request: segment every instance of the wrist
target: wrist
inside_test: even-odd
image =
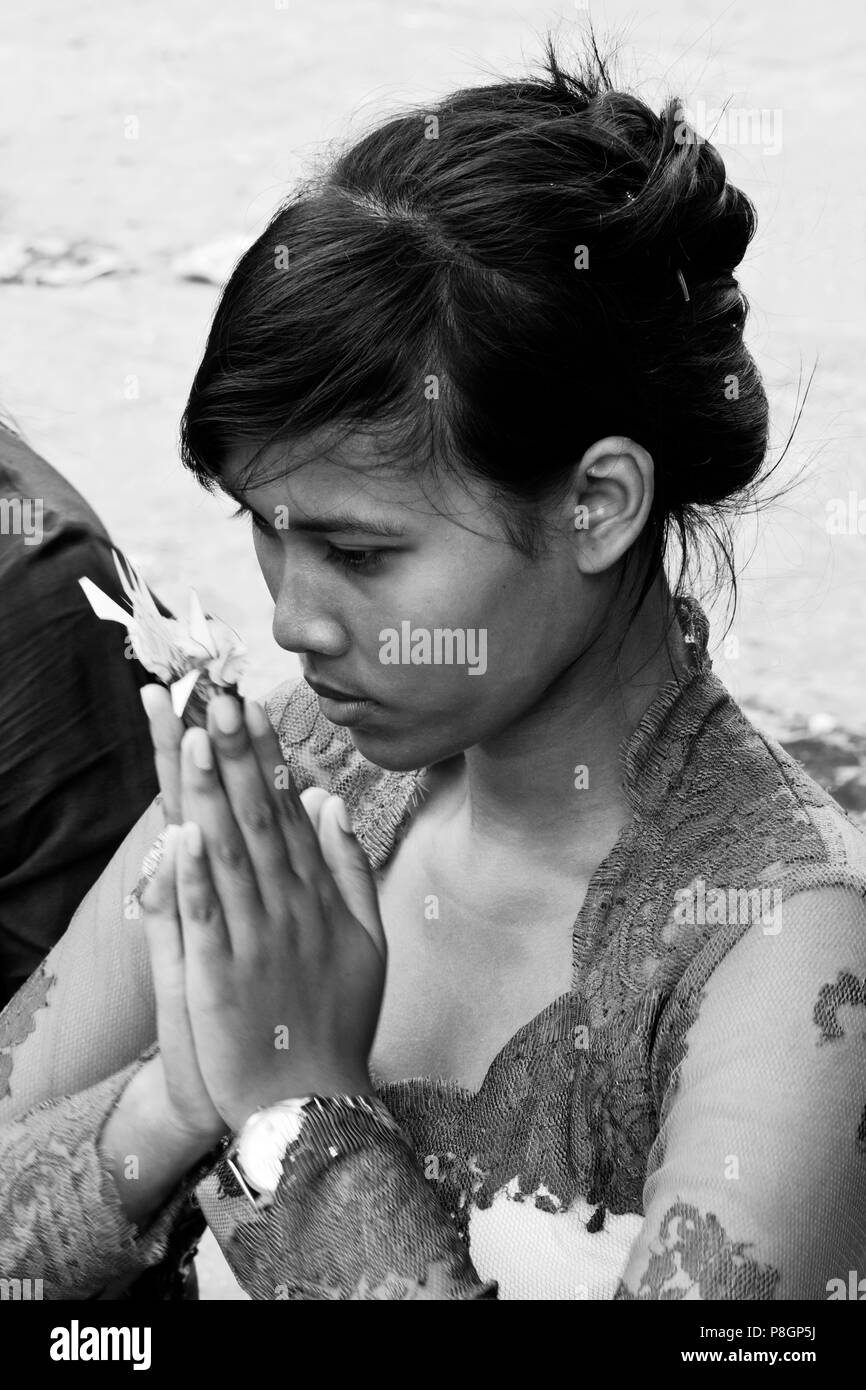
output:
[[[198,1130],[179,1120],[168,1103],[162,1072],[158,1056],[148,1060],[133,1073],[97,1137],[97,1149],[103,1167],[111,1178],[123,1212],[129,1221],[142,1227],[199,1165],[217,1162],[216,1146],[218,1138],[211,1131]]]
[[[172,1152],[180,1157],[187,1156],[192,1164],[208,1153],[228,1132],[229,1126],[220,1118],[204,1123],[187,1113],[183,1113],[171,1100],[161,1056],[157,1054],[145,1065],[134,1079],[142,1081],[138,1099],[157,1134],[171,1146]]]
[[[256,1111],[248,1119],[228,1151],[227,1160],[246,1195],[255,1207],[268,1206],[274,1201],[279,1184],[284,1177],[294,1186],[309,1180],[341,1158],[374,1144],[401,1142],[411,1146],[411,1142],[376,1096],[355,1093],[326,1096],[317,1095],[295,1098]]]
[[[376,1089],[368,1073],[363,1071],[339,1073],[312,1070],[305,1073],[299,1073],[267,1088],[248,1093],[243,1102],[226,1115],[228,1126],[234,1134],[239,1134],[248,1120],[255,1114],[285,1102],[303,1100],[313,1096],[323,1097],[364,1096],[375,1098]]]

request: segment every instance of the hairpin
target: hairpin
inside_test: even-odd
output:
[[[690,302],[690,297],[682,269],[677,269],[677,275],[686,304]]]

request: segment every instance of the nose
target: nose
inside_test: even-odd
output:
[[[272,630],[275,641],[283,649],[297,653],[311,652],[329,656],[340,656],[349,647],[349,635],[339,618],[328,610],[321,585],[314,585],[304,576],[286,566],[275,601]]]

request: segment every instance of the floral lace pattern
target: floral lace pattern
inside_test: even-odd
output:
[[[694,655],[692,671],[660,692],[622,750],[622,772],[633,818],[592,877],[573,927],[573,986],[507,1041],[476,1092],[430,1076],[378,1084],[379,1098],[411,1140],[412,1150],[372,1131],[365,1147],[339,1158],[262,1215],[249,1207],[222,1166],[199,1182],[196,1197],[239,1277],[255,1298],[493,1298],[503,1263],[537,1267],[540,1288],[552,1249],[568,1232],[570,1284],[624,1299],[823,1297],[826,1278],[866,1261],[866,1108],[852,1126],[851,1096],[860,1114],[866,1060],[866,1032],[851,1022],[866,1001],[866,839],[793,760],[751,726],[711,672],[701,611],[687,602],[679,615]],[[42,1258],[54,1297],[88,1297],[184,1249],[188,1206],[182,1189],[143,1234],[124,1221],[99,1164],[96,1140],[129,1070],[74,1094],[40,1104],[0,1126],[0,1212],[15,1216],[0,1226],[0,1269],[10,1276]],[[343,795],[374,869],[385,865],[422,792],[423,771],[385,774],[358,754],[346,731],[327,723],[311,690],[302,683],[275,693],[266,704],[299,789],[316,784]],[[64,967],[80,980],[77,1008],[88,1013],[88,962],[94,958],[118,986],[102,1005],[128,1011],[114,1026],[115,1048],[146,1038],[153,998],[146,979],[126,967],[137,924],[92,937],[114,954],[109,970],[86,937],[80,961],[59,945],[55,995],[49,974],[34,976],[0,1020],[0,1100],[18,1048],[26,1060],[15,1076],[37,1076],[47,1042],[39,1019],[59,1017]],[[139,853],[94,896],[92,913],[122,917],[122,904],[143,869]],[[769,924],[740,910],[765,891],[786,913]],[[793,1182],[778,1182],[801,1151],[810,1155]],[[95,1035],[75,1074],[93,1076]],[[62,1030],[49,1061],[62,1072]],[[795,908],[804,895],[811,905],[805,921]],[[161,824],[150,816],[148,845]]]
[[[335,1160],[329,1155],[328,1140],[317,1135],[315,1122],[306,1121],[300,1140],[292,1146],[298,1169],[287,1164],[273,1207],[253,1214],[244,1199],[234,1203],[225,1165],[200,1187],[200,1201],[238,1279],[254,1298],[270,1300],[480,1298],[495,1297],[495,1286],[480,1283],[469,1261],[467,1251],[442,1216],[434,1195],[421,1184],[405,1140],[372,1118],[356,1114],[353,1140]],[[363,1233],[358,1243],[345,1244],[346,1230]]]
[[[8,1003],[0,1015],[0,1100],[9,1094],[14,1048],[35,1030],[35,1016],[38,1010],[46,1006],[53,979],[43,963],[30,977]]]
[[[416,1154],[415,1182],[423,1176],[457,1237],[471,1245],[471,1213],[489,1208],[498,1191],[553,1217],[578,1198],[598,1206],[590,1224],[603,1231],[606,1214],[643,1216],[647,1179],[662,1168],[683,1069],[712,974],[756,924],[753,919],[690,916],[683,909],[710,887],[723,902],[748,902],[763,889],[784,898],[810,886],[846,885],[866,896],[866,852],[855,869],[815,810],[839,814],[831,799],[777,746],[754,730],[712,674],[706,651],[707,623],[695,604],[685,603],[680,618],[693,639],[694,661],[690,675],[661,692],[622,751],[624,780],[635,814],[616,845],[594,874],[574,929],[574,988],[516,1033],[498,1055],[477,1093],[432,1077],[378,1085],[379,1097],[412,1138]],[[272,711],[288,756],[302,742],[309,760],[323,760],[303,774],[346,796],[358,835],[377,868],[386,861],[418,795],[420,773],[378,774],[360,759],[344,732],[317,718],[303,690]],[[729,1240],[718,1217],[682,1200],[668,1207],[639,1285],[639,1297],[686,1297],[670,1281],[675,1266],[690,1279],[691,1297],[774,1297],[779,1277],[774,1265],[749,1256],[749,1242]],[[345,1226],[346,1259],[354,1258],[350,1222]],[[385,1189],[394,1179],[390,1167],[378,1179]]]
[[[813,1016],[815,1023],[820,1030],[819,1044],[844,1037],[844,1032],[838,1018],[839,1008],[843,1005],[866,1005],[866,977],[862,980],[856,978],[849,972],[840,972],[834,984],[825,983],[820,989]]]
[[[658,1233],[657,1242],[635,1294],[622,1282],[615,1295],[616,1300],[648,1298],[669,1301],[695,1298],[732,1301],[773,1299],[779,1279],[779,1272],[749,1257],[747,1243],[731,1241],[713,1213],[703,1214],[695,1207],[681,1202],[674,1205],[666,1212]]]
[[[146,1054],[119,1073],[77,1095],[48,1101],[0,1130],[0,1265],[4,1278],[41,1278],[46,1299],[96,1298],[111,1281],[127,1282],[163,1259],[180,1222],[188,1242],[199,1235],[204,1225],[200,1212],[196,1213],[194,1233],[189,1226],[188,1189],[182,1185],[142,1233],[126,1219],[111,1177],[104,1169],[97,1142],[105,1121],[138,1068],[146,1059]]]

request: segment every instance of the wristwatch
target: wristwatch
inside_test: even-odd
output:
[[[411,1141],[376,1097],[366,1095],[311,1096],[289,1099],[255,1111],[248,1118],[227,1151],[226,1161],[247,1198],[257,1209],[273,1205],[282,1176],[310,1177],[344,1154],[356,1152],[378,1137],[399,1138],[411,1148]]]

